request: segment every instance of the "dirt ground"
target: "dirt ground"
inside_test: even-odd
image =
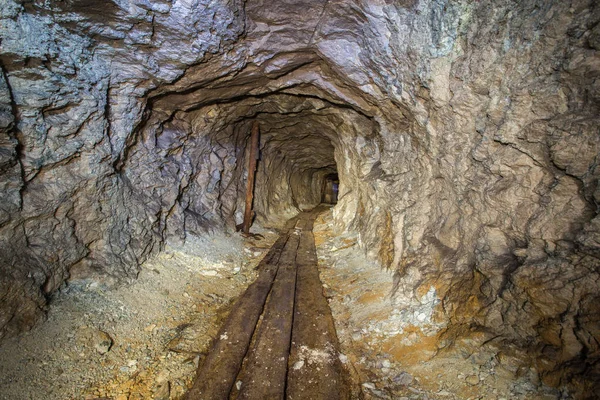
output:
[[[165,251],[144,264],[137,280],[115,287],[109,281],[81,281],[68,283],[52,300],[47,319],[22,336],[7,341],[0,348],[0,400],[36,399],[52,400],[109,398],[117,400],[150,399],[179,399],[191,383],[200,358],[209,345],[231,303],[256,277],[255,267],[278,235],[273,231],[254,226],[251,232],[264,234],[264,240],[244,239],[238,235],[220,235],[192,239],[182,246],[168,246]]]
[[[439,303],[433,287],[419,299],[404,299],[390,296],[393,285],[393,272],[385,270],[366,259],[364,252],[359,249],[357,236],[353,234],[335,235],[333,231],[332,215],[330,211],[320,215],[315,222],[314,230],[319,262],[320,276],[334,317],[344,359],[356,385],[360,385],[364,399],[425,399],[538,400],[562,399],[570,396],[555,389],[541,385],[535,376],[516,377],[515,371],[504,369],[492,355],[475,351],[471,354],[438,354],[438,335],[443,327],[435,322],[433,316]]]
[[[52,300],[47,319],[22,336],[6,341],[0,348],[0,399],[12,400],[29,399],[99,399],[130,400],[145,399],[178,400],[190,385],[198,365],[233,302],[256,277],[255,267],[278,235],[274,230],[253,227],[253,231],[265,236],[264,240],[245,239],[237,235],[219,235],[190,239],[184,246],[167,246],[165,251],[144,264],[138,278],[126,285],[114,285],[110,280],[69,282]],[[359,238],[350,234],[336,236],[332,229],[331,210],[317,218],[314,230],[324,291],[331,306],[342,351],[340,358],[350,372],[355,386],[354,397],[370,399],[490,399],[552,399],[569,398],[565,394],[542,385],[532,376],[517,377],[485,354],[436,356],[437,336],[441,328],[431,319],[438,302],[433,288],[416,302],[406,303],[390,297],[392,274],[367,260],[357,244]]]

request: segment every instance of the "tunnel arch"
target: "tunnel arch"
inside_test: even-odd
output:
[[[399,305],[411,304],[434,286],[440,319],[448,326],[438,344],[469,342],[489,348],[500,342],[521,367],[541,366],[540,376],[555,385],[598,365],[598,308],[598,162],[597,12],[592,3],[488,1],[294,1],[152,2],[132,0],[112,2],[105,16],[84,3],[5,0],[0,57],[0,177],[1,299],[0,337],[29,329],[40,317],[48,300],[72,276],[109,276],[121,279],[137,277],[143,261],[160,252],[168,241],[231,229],[238,219],[243,188],[246,144],[252,121],[258,120],[268,136],[256,210],[266,223],[274,214],[284,217],[313,202],[301,196],[313,176],[335,166],[340,180],[339,200],[332,211],[336,232],[356,232],[358,246],[373,264],[394,271]]]
[[[321,202],[328,204],[335,204],[337,203],[339,188],[339,175],[335,172],[331,172],[326,175],[322,176],[321,193]]]
[[[322,174],[343,169],[342,180],[347,179],[347,187],[351,189],[353,179],[350,175],[366,168],[348,165],[350,151],[345,147],[354,146],[355,141],[378,147],[377,133],[378,125],[374,119],[354,107],[329,101],[320,95],[288,93],[284,90],[277,90],[256,95],[249,94],[261,81],[260,77],[245,83],[247,87],[239,94],[201,102],[182,104],[166,100],[181,94],[162,94],[157,101],[149,100],[146,114],[150,123],[146,123],[138,135],[142,137],[150,137],[165,124],[173,124],[174,119],[191,128],[195,137],[206,136],[207,140],[215,140],[234,157],[236,165],[234,175],[238,177],[242,176],[245,156],[244,146],[249,137],[249,120],[257,120],[261,127],[261,160],[258,167],[255,204],[258,217],[263,221],[276,224],[282,222],[302,209],[318,203],[320,189],[310,184],[314,173]],[[241,206],[239,198],[241,192],[239,186],[236,190],[238,200],[220,209],[215,217],[225,217],[229,224],[239,223]],[[190,215],[204,215],[196,210]],[[187,190],[193,190],[193,182]],[[371,154],[378,155],[378,149]],[[229,187],[223,190],[233,190]]]

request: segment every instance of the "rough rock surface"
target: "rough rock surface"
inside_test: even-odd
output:
[[[320,179],[336,170],[340,179],[339,202],[333,212],[337,229],[358,232],[360,248],[383,266],[396,271],[397,298],[419,298],[424,288],[434,287],[440,299],[438,318],[446,328],[438,346],[451,352],[467,340],[496,349],[496,356],[534,368],[549,385],[572,383],[583,392],[599,381],[600,299],[599,135],[600,6],[592,0],[557,1],[335,0],[280,1],[120,0],[109,3],[5,0],[0,5],[0,187],[0,337],[28,329],[43,312],[47,298],[68,279],[106,273],[117,278],[135,277],[141,262],[161,249],[165,241],[217,229],[229,229],[240,222],[245,175],[245,148],[252,119],[259,120],[263,134],[256,192],[257,218],[275,224],[320,200]]]
[[[498,357],[490,346],[477,346],[477,340],[465,341],[463,348],[455,352],[439,351],[439,344],[445,326],[435,317],[440,300],[435,289],[431,287],[414,298],[388,297],[394,282],[394,272],[380,268],[358,249],[356,233],[333,234],[331,213],[324,213],[315,223],[314,231],[318,247],[320,275],[334,316],[343,354],[340,358],[351,372],[354,390],[361,390],[364,399],[433,399],[462,400],[466,399],[507,400],[541,400],[573,398],[566,389],[550,387],[541,383],[534,369],[527,368],[516,358]],[[352,398],[360,398],[357,392]]]

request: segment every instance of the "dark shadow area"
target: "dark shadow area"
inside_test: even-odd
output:
[[[339,178],[337,173],[332,173],[327,175],[323,178],[322,189],[322,193],[321,202],[328,204],[336,204],[338,199],[339,185]]]

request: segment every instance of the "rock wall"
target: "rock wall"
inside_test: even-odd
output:
[[[48,296],[70,276],[135,277],[139,264],[168,240],[185,240],[186,235],[231,228],[240,221],[245,183],[246,146],[252,119],[260,121],[262,134],[255,204],[257,218],[274,225],[319,201],[322,178],[337,171],[340,181],[339,201],[333,212],[338,230],[357,230],[361,245],[372,259],[396,272],[398,304],[414,300],[433,285],[441,302],[436,315],[444,329],[439,350],[472,352],[481,345],[517,372],[534,371],[550,384],[597,380],[600,332],[598,313],[600,237],[598,171],[599,135],[600,8],[592,1],[383,1],[312,0],[289,2],[184,0],[157,2],[132,0],[109,3],[100,9],[92,2],[31,2],[24,6],[10,0],[1,4],[0,149],[0,236],[2,244],[0,282],[0,336],[29,328],[40,314]]]
[[[408,146],[401,147],[403,153],[414,152],[423,153],[416,161],[419,179],[409,172],[393,183],[396,193],[418,181],[419,190],[409,190],[403,202],[390,203],[395,257],[391,266],[397,270],[400,293],[412,297],[434,283],[443,302],[443,318],[448,320],[447,341],[439,344],[443,348],[454,346],[472,351],[485,342],[508,369],[531,365],[552,386],[571,380],[597,381],[600,325],[589,313],[597,301],[599,280],[597,251],[598,171],[596,164],[599,152],[597,78],[600,56],[590,44],[600,10],[587,8],[592,3],[556,4],[529,2],[519,5],[494,3],[493,9],[466,4],[461,10],[447,4],[445,14],[460,14],[452,47],[436,52],[414,95],[414,114],[419,121]],[[415,168],[412,162],[399,164],[404,170]],[[384,171],[393,171],[384,162]]]
[[[29,2],[25,5],[9,0],[0,5],[0,22],[2,76],[0,82],[2,93],[1,169],[0,236],[0,337],[29,328],[41,314],[47,298],[71,275],[87,276],[95,272],[119,277],[136,275],[139,263],[159,247],[164,238],[154,222],[146,217],[151,212],[121,166],[142,119],[147,92],[161,83],[171,81],[181,75],[187,64],[201,61],[206,54],[223,49],[242,33],[244,15],[239,2],[197,2],[157,3],[126,1],[102,4],[85,0],[67,4],[59,2]]]

